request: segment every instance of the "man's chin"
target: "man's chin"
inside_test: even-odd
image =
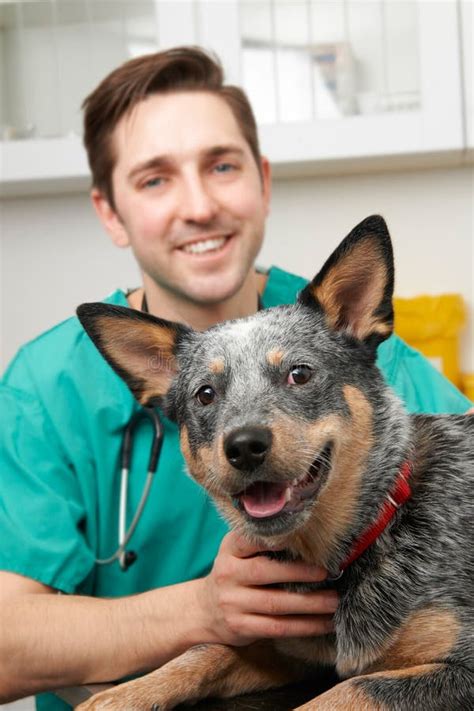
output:
[[[194,284],[192,289],[188,290],[186,295],[190,301],[196,305],[205,308],[210,308],[225,304],[229,302],[238,295],[243,286],[245,280],[240,279],[226,280],[225,277],[219,277],[216,283],[205,283],[205,279],[199,284]]]
[[[237,269],[235,264],[231,264],[225,269],[217,269],[205,274],[188,273],[182,270],[176,284],[178,290],[187,299],[197,305],[204,307],[211,307],[230,302],[240,296],[245,300],[248,293],[256,291],[257,286],[253,284],[254,269],[252,263],[247,269]]]
[[[249,314],[249,305],[257,302],[257,286],[253,264],[254,254],[233,253],[231,258],[215,263],[213,267],[181,258],[174,263],[170,260],[168,272],[153,275],[152,271],[145,271],[158,288],[158,301],[167,302],[171,305],[170,300],[177,308],[180,302],[183,307],[210,309],[220,307],[229,312],[220,317],[219,313],[213,315],[217,321]]]

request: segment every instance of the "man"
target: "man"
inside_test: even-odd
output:
[[[146,507],[131,543],[139,558],[125,573],[117,563],[98,564],[117,548],[120,471],[119,456],[124,428],[138,408],[127,388],[103,361],[74,317],[24,347],[7,371],[2,388],[2,490],[0,572],[0,701],[68,685],[111,680],[157,667],[195,643],[214,642],[241,645],[262,637],[317,635],[328,632],[337,601],[332,592],[297,594],[263,587],[274,582],[323,580],[326,572],[296,563],[279,563],[256,555],[259,551],[227,530],[204,493],[185,475],[175,426],[164,419],[165,437],[158,470]],[[127,295],[117,290],[107,301],[136,308],[201,329],[222,320],[251,314],[258,308],[292,301],[305,281],[274,268],[264,275],[252,267],[261,245],[270,196],[270,167],[260,155],[254,118],[241,90],[223,86],[220,67],[201,50],[181,48],[130,61],[107,77],[85,102],[85,141],[93,177],[92,201],[100,220],[118,247],[131,247],[143,277],[143,287]],[[464,412],[470,404],[419,356],[393,336],[379,351],[379,366],[411,410]],[[139,502],[146,473],[151,434],[145,425],[136,432],[129,486],[129,518]],[[38,699],[40,709],[61,708],[61,702],[48,694]]]

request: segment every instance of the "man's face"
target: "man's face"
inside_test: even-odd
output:
[[[214,304],[238,293],[261,247],[269,198],[269,165],[264,161],[262,180],[249,146],[245,140],[231,111],[223,99],[205,92],[187,92],[165,95],[150,95],[117,124],[113,138],[117,160],[112,177],[115,207],[107,226],[116,244],[131,247],[142,270],[161,288],[181,299],[198,304]]]

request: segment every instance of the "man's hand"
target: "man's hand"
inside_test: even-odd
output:
[[[332,616],[338,604],[336,592],[326,590],[304,593],[291,592],[267,587],[272,584],[290,582],[321,582],[328,576],[325,570],[299,562],[279,562],[258,554],[264,549],[253,546],[232,531],[224,538],[210,574],[202,580],[197,600],[204,618],[204,625],[209,631],[210,641],[239,646],[249,644],[257,639],[322,635],[333,631]]]
[[[0,703],[54,688],[82,684],[108,681],[158,667],[195,645],[206,643],[223,643],[231,645],[246,645],[257,639],[318,635],[332,631],[332,615],[337,605],[336,593],[329,591],[297,593],[271,588],[271,584],[289,582],[318,582],[325,579],[326,571],[300,563],[277,562],[259,554],[263,551],[231,532],[223,540],[211,573],[206,577],[123,598],[102,599],[73,595],[57,595],[53,589],[19,575],[0,571]]]

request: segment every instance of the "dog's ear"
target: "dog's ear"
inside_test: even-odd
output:
[[[352,230],[326,262],[321,270],[299,296],[299,302],[322,311],[331,329],[342,331],[365,343],[375,350],[378,344],[389,336],[393,329],[393,308],[392,301],[394,281],[393,255],[391,241],[384,218],[374,215],[364,220]]]
[[[110,365],[127,384],[137,400],[143,405],[149,405],[166,395],[172,380],[177,371],[176,350],[178,343],[192,330],[182,325],[159,319],[151,315],[123,307],[98,303],[89,303],[78,306],[77,315],[82,325],[98,349]]]

